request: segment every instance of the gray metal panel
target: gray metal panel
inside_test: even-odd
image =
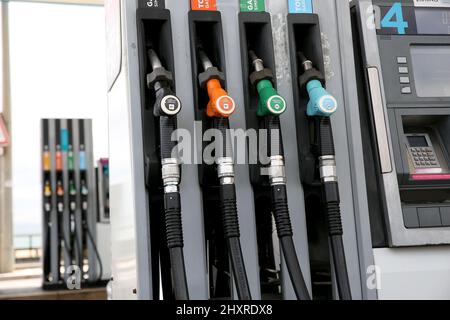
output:
[[[285,98],[288,105],[287,112],[281,117],[281,121],[283,132],[283,138],[286,160],[286,174],[288,178],[287,187],[290,211],[294,234],[294,240],[300,264],[307,284],[311,293],[311,279],[309,259],[309,253],[306,223],[305,207],[303,193],[303,189],[299,174],[299,165],[297,136],[293,95],[291,77],[291,69],[289,56],[286,13],[288,12],[287,1],[272,1],[267,5],[267,9],[272,15],[272,23],[277,74],[278,92]],[[295,294],[284,262],[283,260],[282,267],[283,295],[285,299],[295,300]]]
[[[182,168],[182,178],[180,188],[181,191],[183,226],[185,245],[184,251],[186,268],[190,298],[196,300],[202,300],[209,299],[208,269],[207,267],[205,233],[202,196],[199,184],[197,165],[191,164],[184,164]],[[188,12],[190,9],[190,1],[166,0],[166,7],[171,10],[171,15],[173,38],[174,57],[176,76],[176,83],[177,95],[183,103],[183,108],[178,118],[178,128],[187,130],[191,133],[191,137],[194,137],[194,121],[195,123],[192,87],[192,77],[189,36],[188,35]]]
[[[369,267],[375,265],[373,256],[370,223],[368,212],[368,205],[366,189],[366,179],[364,173],[363,141],[362,141],[356,80],[355,61],[353,50],[353,39],[351,29],[351,20],[349,6],[346,1],[334,0],[336,8],[337,27],[339,38],[339,44],[343,89],[343,99],[345,111],[348,145],[349,143],[349,155],[351,175],[351,182],[353,194],[356,239],[359,258],[362,297],[364,300],[371,299],[377,299],[377,292],[368,288],[367,284],[367,272]],[[344,243],[347,248],[346,254],[353,253],[348,248],[347,243]],[[346,232],[353,232],[352,226],[350,225]],[[344,241],[349,240],[345,236]]]
[[[253,299],[261,300],[261,295],[256,227],[254,196],[250,180],[249,166],[245,165],[236,165],[236,181],[237,201],[240,226],[243,231],[241,235],[241,243],[250,287]],[[227,80],[227,88],[229,93],[235,100],[237,105],[236,112],[230,120],[231,129],[246,128],[246,120],[243,94],[242,73],[240,51],[239,46],[227,45],[228,44],[240,43],[239,32],[239,25],[237,22],[237,12],[239,12],[239,5],[238,1],[231,2],[227,0],[218,1],[218,9],[222,14],[222,18],[226,60]]]
[[[121,71],[114,85],[108,94],[109,114],[109,126],[113,130],[109,130],[111,166],[110,176],[111,208],[112,269],[114,281],[112,282],[113,298],[118,299],[152,299],[151,260],[149,241],[148,237],[150,228],[147,199],[145,190],[143,152],[141,109],[139,71],[137,45],[136,13],[137,1],[123,0],[121,4],[122,52],[122,66]]]

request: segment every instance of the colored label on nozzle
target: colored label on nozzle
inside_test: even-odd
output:
[[[80,151],[79,156],[79,166],[81,171],[83,171],[87,170],[86,152],[84,151]]]
[[[217,9],[217,5],[216,0],[191,0],[191,8],[192,10],[201,11],[216,11]]]
[[[234,113],[236,107],[235,104],[234,100],[230,97],[228,96],[224,96],[220,98],[219,98],[217,102],[217,108],[220,113],[225,116],[226,115],[230,115]]]
[[[272,114],[277,115],[283,114],[286,110],[287,105],[285,99],[280,96],[272,96],[268,101],[268,107]]]
[[[265,0],[240,0],[240,8],[242,12],[264,12],[265,10]]]
[[[69,144],[69,133],[67,129],[62,129],[61,132],[61,151],[64,152],[68,152]]]
[[[305,13],[309,13],[309,14],[313,13],[313,5],[312,0],[288,0],[289,2],[289,13],[294,14]]]

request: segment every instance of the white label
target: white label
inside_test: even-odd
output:
[[[450,7],[450,0],[414,0],[414,3],[415,7]]]

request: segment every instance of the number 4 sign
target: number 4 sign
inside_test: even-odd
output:
[[[9,134],[7,130],[5,122],[2,115],[0,113],[0,148],[6,147],[8,146],[10,141]]]
[[[405,35],[407,30],[409,26],[408,22],[404,20],[403,8],[401,3],[400,2],[396,3],[395,3],[387,13],[381,22],[382,29],[383,28],[396,28],[399,35]]]

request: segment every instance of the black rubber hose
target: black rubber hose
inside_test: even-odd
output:
[[[172,141],[172,134],[176,131],[177,127],[177,117],[172,117],[160,116],[160,137],[161,159],[168,159],[173,158],[172,154],[177,145],[177,141]]]
[[[172,267],[171,271],[174,291],[174,296],[176,300],[181,301],[185,301],[189,300],[189,296],[188,289],[186,274],[184,255],[183,248],[177,247],[169,250],[170,254],[170,259]]]
[[[224,236],[227,241],[232,269],[239,300],[248,301],[252,299],[240,241],[240,230],[237,206],[236,188],[234,184],[229,184],[220,186],[220,199],[224,232]],[[225,118],[213,118],[213,128],[219,130],[223,138],[222,141],[215,141],[221,143],[222,153],[219,149],[219,154],[215,155],[219,157],[232,157],[232,149],[228,134],[229,124],[229,120]]]
[[[87,222],[83,222],[85,223],[84,227],[85,231],[87,234],[88,238],[91,243],[94,250],[95,255],[96,255],[99,266],[99,273],[97,279],[93,282],[97,282],[97,283],[101,281],[103,277],[103,264],[101,258],[96,242],[95,242],[92,234]]]
[[[340,201],[339,186],[337,181],[333,182],[325,182],[322,184],[324,203],[328,224],[328,228],[330,240],[339,295],[341,300],[352,300],[351,288],[350,285],[343,241],[343,232],[342,219],[340,207]],[[330,118],[318,118],[319,146],[320,156],[335,156],[335,151],[332,127]]]
[[[242,252],[240,241],[240,231],[236,200],[236,192],[235,185],[222,185],[220,188],[220,199],[224,232],[224,236],[227,241],[230,257],[232,269],[239,300],[246,300],[248,301],[252,299]]]
[[[297,299],[302,300],[311,300],[306,283],[303,276],[293,241],[293,233],[288,204],[287,190],[286,185],[277,185],[272,187],[272,209],[277,229],[278,236],[280,240],[284,257],[288,271]],[[268,144],[269,156],[284,156],[283,143],[282,139],[281,126],[279,117],[267,117],[265,121],[266,127],[269,131],[268,136]]]
[[[178,191],[173,193],[166,193],[164,196],[165,221],[167,245],[170,253],[171,271],[173,288],[173,293],[176,300],[184,301],[189,300],[189,296],[183,247],[184,249],[184,243],[181,210],[181,197]],[[172,117],[160,116],[160,138],[161,160],[174,158],[173,152],[176,146],[177,142],[172,140],[172,136],[177,128],[177,117]]]
[[[50,215],[51,210],[50,212],[46,212],[44,216],[45,218],[46,229],[44,242],[44,248],[43,252],[44,256],[43,261],[43,267],[45,276],[47,280],[47,278],[51,272],[50,270],[51,268],[50,263],[51,265],[51,257],[50,252],[51,248],[51,231],[50,222],[49,222],[51,218]]]
[[[336,153],[335,150],[333,132],[332,128],[331,119],[328,117],[318,117],[316,123],[316,130],[318,131],[319,143],[319,152],[320,156],[335,156]]]
[[[189,297],[183,249],[184,245],[181,210],[181,201],[179,193],[171,193],[169,194],[165,194],[164,198],[165,216],[166,231],[167,245],[170,251],[171,269],[174,295],[176,300],[189,300]]]
[[[230,125],[229,124],[229,120],[225,118],[214,118],[213,121],[213,128],[221,132],[221,136],[224,138],[220,141],[215,141],[216,145],[216,158],[221,157],[232,157],[233,155],[232,147],[231,142],[231,138],[229,134]],[[218,143],[221,145],[217,146],[217,144]],[[222,150],[219,149],[220,146]]]
[[[349,281],[348,277],[348,273],[346,259],[344,252],[343,238],[339,235],[340,236],[331,236],[330,239],[334,262],[335,267],[336,279],[338,286],[338,291],[340,299],[344,301],[348,301],[352,300],[351,290]]]
[[[297,299],[302,300],[311,300],[306,283],[303,276],[293,241],[293,233],[288,206],[286,185],[272,186],[272,209],[277,229],[278,236],[280,240],[285,261],[289,274]]]

